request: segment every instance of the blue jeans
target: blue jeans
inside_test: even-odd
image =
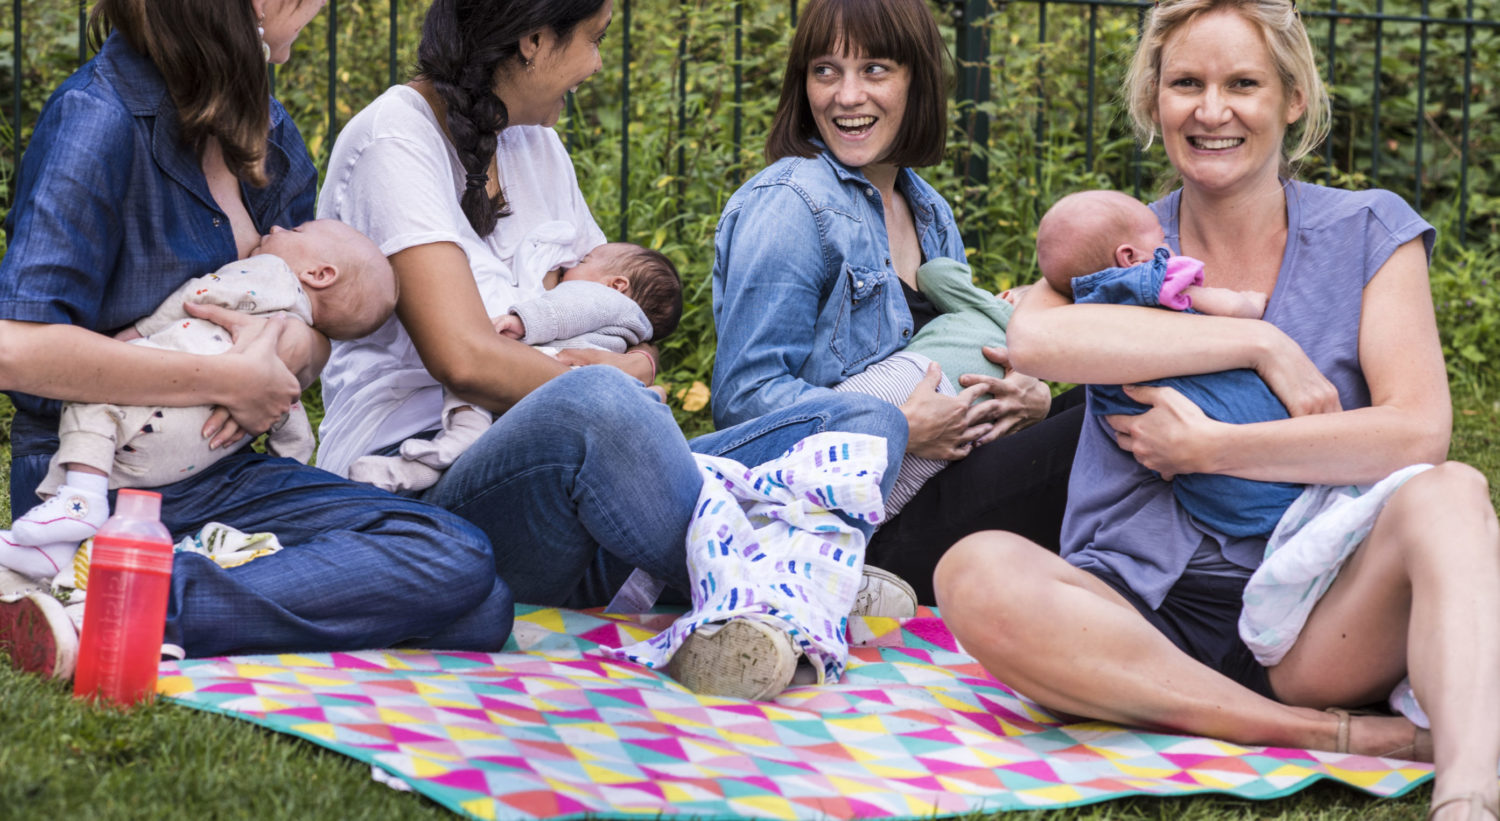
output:
[[[247,532],[273,531],[287,549],[227,571],[199,554],[179,554],[174,561],[165,638],[196,657],[236,653],[325,651],[411,645],[448,649],[498,650],[509,635],[514,609],[509,591],[496,577],[488,542],[480,531],[446,511],[283,458],[253,453],[247,447],[186,480],[152,489],[162,494],[162,521],[177,539],[214,520]],[[15,488],[34,489],[46,472],[47,456],[14,459],[11,477]],[[25,510],[27,490],[12,495]]]
[[[574,369],[546,383],[501,416],[420,498],[462,515],[490,536],[497,571],[519,602],[576,607],[604,605],[634,568],[641,568],[681,592],[689,591],[685,552],[686,530],[703,481],[692,452],[726,456],[752,466],[776,457],[800,439],[828,429],[885,436],[891,461],[882,488],[888,492],[906,444],[906,421],[898,409],[872,397],[844,394],[804,402],[740,425],[686,442],[669,409],[634,379],[609,366]]]

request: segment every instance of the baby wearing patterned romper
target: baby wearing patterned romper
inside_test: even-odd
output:
[[[218,306],[253,315],[287,314],[333,338],[357,338],[379,327],[393,311],[397,288],[389,265],[376,246],[356,230],[335,220],[318,220],[288,230],[273,228],[245,259],[234,261],[207,275],[189,280],[121,337],[133,344],[206,355],[227,352],[232,346],[231,334],[215,323],[187,314],[184,302]],[[99,403],[65,403],[59,422],[59,448],[37,493],[45,500],[16,521],[11,531],[0,531],[0,565],[35,578],[50,578],[69,566],[79,543],[92,536],[109,515],[108,489],[161,486],[188,477],[233,452],[234,448],[211,449],[201,431],[214,409],[208,406],[179,407],[133,406]],[[268,446],[272,453],[306,462],[312,455],[315,439],[300,401],[270,432]],[[283,334],[278,355],[287,356],[295,335]],[[297,375],[305,389],[317,376],[316,367]]]

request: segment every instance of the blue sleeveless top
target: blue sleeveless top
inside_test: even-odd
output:
[[[1290,180],[1286,185],[1288,238],[1283,260],[1264,318],[1289,335],[1337,389],[1343,409],[1368,407],[1371,398],[1357,359],[1363,288],[1398,247],[1420,235],[1430,256],[1436,231],[1396,194],[1381,190],[1351,192]],[[1120,578],[1155,609],[1201,547],[1216,547],[1228,563],[1248,571],[1259,565],[1264,551],[1264,538],[1231,538],[1191,519],[1176,502],[1171,487],[1117,446],[1104,419],[1089,413],[1085,418],[1070,480],[1068,505],[1061,536],[1063,556],[1076,567],[1103,567]],[[1180,250],[1179,189],[1152,205],[1173,250]]]

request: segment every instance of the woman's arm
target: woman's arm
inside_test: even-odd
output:
[[[12,390],[68,401],[177,406],[215,404],[224,406],[246,431],[266,431],[297,399],[302,388],[277,356],[277,346],[285,327],[284,319],[261,321],[241,332],[233,349],[225,354],[209,357],[132,345],[71,325],[0,320],[0,386]]]
[[[1294,417],[1340,410],[1337,391],[1293,340],[1273,325],[1264,321],[1179,313],[1152,308],[1110,305],[1076,305],[1041,280],[1025,294],[1006,333],[1011,361],[1017,370],[1043,379],[1089,384],[1119,384],[1245,368],[1256,370]]]
[[[747,421],[832,389],[807,382],[798,375],[811,357],[833,355],[827,350],[815,351],[816,328],[822,306],[831,288],[819,229],[806,201],[792,187],[773,184],[750,192],[744,201],[723,217],[717,230],[713,276],[713,307],[717,341],[711,399],[714,422],[720,428]]]
[[[1142,463],[1167,475],[1192,472],[1223,473],[1252,479],[1327,484],[1370,483],[1406,465],[1445,459],[1451,431],[1451,404],[1429,288],[1425,250],[1420,237],[1399,247],[1366,286],[1362,295],[1362,321],[1359,330],[1359,360],[1371,394],[1371,406],[1339,413],[1307,415],[1279,421],[1244,425],[1230,425],[1209,420],[1194,405],[1169,388],[1132,388],[1130,396],[1155,407],[1139,417],[1110,417],[1123,443]]]
[[[440,242],[409,247],[390,257],[400,287],[396,312],[432,377],[462,398],[497,414],[505,411],[540,385],[566,371],[566,365],[518,341],[498,334],[486,313],[465,253],[454,243]]]

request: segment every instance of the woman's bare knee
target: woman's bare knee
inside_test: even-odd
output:
[[[1413,477],[1394,494],[1379,519],[1374,541],[1385,541],[1407,549],[1409,558],[1428,556],[1435,561],[1449,563],[1463,551],[1477,551],[1478,555],[1493,558],[1498,547],[1496,515],[1490,501],[1488,480],[1481,472],[1463,463],[1448,461]]]

